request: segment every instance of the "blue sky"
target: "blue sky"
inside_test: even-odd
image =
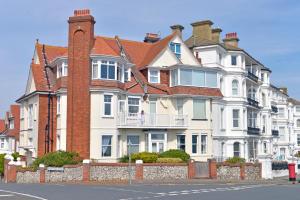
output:
[[[96,20],[95,32],[99,35],[113,36],[118,35],[122,38],[137,40],[142,40],[146,32],[160,33],[164,36],[170,33],[169,25],[180,24],[184,26],[184,36],[185,40],[191,33],[190,23],[198,20],[209,19],[213,21],[215,27],[223,28],[223,35],[227,32],[237,32],[240,39],[240,46],[245,49],[252,55],[273,71],[271,78],[273,83],[278,86],[287,86],[291,97],[300,98],[300,46],[300,0],[294,0],[193,0],[153,0],[149,1],[143,0],[62,0],[28,0],[24,1],[16,0],[0,1],[0,23],[1,27],[0,36],[0,116],[4,116],[4,111],[19,97],[24,93],[30,64],[34,49],[34,42],[37,37],[41,43],[66,46],[67,44],[68,17],[72,15],[75,9],[89,8]]]

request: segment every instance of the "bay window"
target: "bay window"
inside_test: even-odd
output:
[[[129,80],[129,73],[130,75],[129,69],[125,70],[123,65],[114,61],[100,60],[92,60],[92,64],[91,68],[92,74],[92,79],[101,79],[110,80],[127,81]]]
[[[101,79],[105,79],[114,80],[116,79],[115,74],[116,63],[112,61],[101,61]]]
[[[171,86],[183,85],[186,86],[205,87],[211,87],[216,88],[217,86],[217,74],[216,72],[197,70],[199,69],[186,69],[181,68],[177,69],[171,70]]]
[[[64,61],[60,63],[57,65],[57,78],[64,77],[62,76],[67,76],[68,74],[68,65],[67,61]]]

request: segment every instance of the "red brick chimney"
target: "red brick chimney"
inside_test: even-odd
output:
[[[223,38],[223,42],[225,43],[225,45],[235,46],[233,47],[238,47],[239,38],[238,37],[236,32],[231,32],[233,33],[227,33],[224,39]]]
[[[78,152],[82,158],[87,159],[90,157],[90,93],[89,89],[90,83],[90,53],[94,43],[94,26],[95,22],[93,16],[91,16],[89,10],[85,9],[85,10],[74,10],[74,16],[70,17],[68,21],[69,25],[68,62],[68,75],[67,98],[67,151],[71,151]]]

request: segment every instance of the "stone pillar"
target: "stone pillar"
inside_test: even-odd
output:
[[[40,174],[40,183],[45,183],[46,181],[45,166],[44,164],[40,164],[39,166]]]
[[[240,180],[245,180],[245,164],[240,164]]]
[[[190,161],[189,159],[188,166],[188,179],[191,179],[195,178],[196,173],[195,168],[195,161],[191,159]]]
[[[89,182],[90,180],[90,160],[83,160],[83,180],[81,181],[85,182]]]
[[[140,162],[136,162],[135,171],[135,180],[140,181],[144,180],[143,179],[143,165],[142,161],[140,164]]]
[[[260,155],[262,156],[258,156],[258,159],[261,165],[261,178],[266,179],[273,179],[272,168],[272,156],[270,155]]]
[[[208,159],[209,165],[209,178],[214,179],[218,178],[217,177],[217,163],[215,159]]]

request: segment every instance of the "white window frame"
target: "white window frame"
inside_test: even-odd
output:
[[[192,155],[198,155],[200,150],[199,149],[199,134],[192,134]],[[193,143],[193,136],[196,136],[197,140],[196,143]],[[196,151],[194,154],[193,150],[193,146],[196,145]]]
[[[105,117],[111,117],[115,116],[113,114],[113,96],[115,96],[111,93],[104,93],[103,96],[103,111],[102,116]],[[110,111],[111,111],[110,115],[106,115],[105,112],[105,106],[106,104],[110,104]],[[105,96],[111,96],[111,101],[109,102],[105,102]]]
[[[160,70],[158,69],[150,69],[149,67],[148,72],[148,82],[150,83],[160,83]],[[152,82],[151,79],[152,78],[157,78],[157,82]],[[151,76],[151,72],[157,72],[157,75],[156,76],[152,75]]]
[[[278,107],[278,117],[281,118],[285,118],[286,117],[286,113],[285,108],[280,107],[279,109]],[[281,109],[283,112],[280,112]]]
[[[131,68],[126,68],[128,69],[124,68],[124,73],[123,78],[124,82],[129,82],[131,79]],[[125,75],[126,73],[128,77],[126,78],[128,78],[126,81],[125,77]]]
[[[128,114],[139,114],[141,110],[141,97],[137,96],[128,96],[127,101],[127,106]],[[130,111],[129,107],[132,106],[138,106],[136,105],[129,104],[129,100],[130,98],[134,98],[139,100],[138,111],[137,113],[130,113]]]
[[[58,64],[57,65],[57,78],[64,77],[68,75],[68,65],[67,61],[63,61]]]
[[[201,145],[200,143],[200,148],[201,154],[208,154],[208,134],[204,133],[203,132],[200,136],[200,141]],[[205,144],[202,143],[202,136],[205,136]],[[205,151],[204,153],[202,147],[205,146]]]
[[[296,127],[299,128],[300,128],[300,119],[297,119],[296,122]]]
[[[33,117],[34,113],[32,112],[34,112],[33,108],[34,110],[33,104],[29,104],[28,109],[28,129],[32,129],[33,127]]]
[[[113,145],[113,135],[105,134],[103,135],[101,135],[101,157],[104,158],[108,158],[112,157],[113,153],[113,147],[112,149]],[[111,149],[111,153],[110,151],[111,155],[109,156],[104,156],[103,147],[110,147]],[[110,145],[103,145],[103,137],[104,137],[106,136],[110,137],[111,143]]]
[[[9,129],[14,129],[14,119],[13,118],[9,120]]]
[[[179,147],[182,145],[184,145],[184,150],[182,151],[186,151],[186,135],[182,133],[180,133],[176,135],[176,141],[178,151],[179,150],[183,150]],[[184,138],[184,142],[185,140],[184,144],[180,143],[181,142],[177,139],[180,137],[183,136]]]
[[[136,144],[131,144],[131,146],[137,146],[138,148],[138,152],[140,152],[140,144],[141,138],[140,140],[140,135],[134,134],[136,135],[132,134],[128,134],[130,135],[127,135],[126,140],[127,138],[126,144],[127,142],[127,154],[129,154],[129,150],[128,137],[138,137],[138,142],[140,143]]]
[[[233,157],[241,157],[241,143],[236,141],[236,142],[233,143]],[[238,151],[235,150],[235,144],[238,144]],[[235,156],[235,153],[238,153],[238,156]]]
[[[296,106],[295,109],[296,113],[300,113],[300,106]]]
[[[231,55],[230,58],[230,62],[231,66],[237,66],[238,64],[238,55]],[[234,65],[233,62],[233,57],[235,57],[235,59],[236,63]]]
[[[232,96],[238,96],[239,94],[239,81],[237,79],[233,79],[231,83],[231,92]],[[235,86],[234,87],[234,82],[238,84]],[[236,93],[233,92],[236,91]]]
[[[233,110],[232,108],[232,125],[233,129],[237,129],[241,127],[241,120],[240,109],[238,109],[234,108]],[[234,113],[233,115],[234,111],[238,111],[238,118],[234,118]],[[238,124],[239,125],[235,127],[234,124],[234,120],[237,120]]]
[[[206,104],[206,99],[204,99],[194,98],[193,101],[193,119],[202,120],[203,120],[207,119],[207,115],[206,108],[207,107]],[[202,117],[204,116],[200,117],[195,117],[195,111],[194,113],[195,109],[194,107],[195,105],[195,101],[202,101],[200,102],[204,103],[204,115],[206,116]]]

